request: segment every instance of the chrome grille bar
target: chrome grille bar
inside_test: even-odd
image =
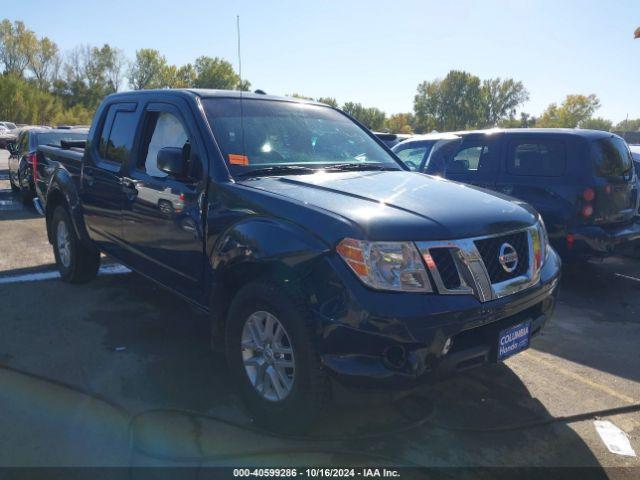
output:
[[[445,295],[474,295],[480,302],[485,302],[510,295],[530,287],[537,283],[539,279],[539,271],[535,271],[533,236],[532,232],[537,228],[535,226],[526,229],[486,236],[455,240],[415,242],[424,259],[435,284],[438,293]],[[476,241],[496,237],[505,237],[512,234],[526,232],[528,247],[528,266],[525,274],[497,283],[492,283],[483,259],[475,244]],[[451,289],[445,286],[436,263],[431,256],[431,250],[439,248],[445,248],[450,250],[460,279],[459,287]]]

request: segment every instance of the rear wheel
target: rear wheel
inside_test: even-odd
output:
[[[19,192],[20,190],[20,189],[14,182],[11,174],[9,171],[9,181],[11,189],[14,192]]]
[[[74,229],[68,212],[63,206],[57,206],[53,214],[51,226],[52,230],[53,248],[57,266],[63,281],[71,283],[84,283],[93,279],[97,274],[100,262],[100,255],[98,251],[85,246],[77,236]]]
[[[311,315],[309,309],[295,296],[274,285],[264,282],[254,282],[243,287],[234,298],[229,311],[226,329],[226,353],[231,372],[237,381],[244,401],[258,423],[272,430],[288,433],[303,432],[309,428],[328,403],[330,398],[330,385],[327,377],[321,366],[309,327]]]
[[[26,187],[21,187],[20,190],[20,198],[22,203],[26,206],[32,205],[33,201],[35,197],[35,193],[34,189],[30,186]]]

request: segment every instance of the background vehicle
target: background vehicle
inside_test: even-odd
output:
[[[381,132],[373,132],[378,138],[390,148],[402,141],[413,136],[410,134],[400,134]]]
[[[26,204],[30,203],[35,196],[35,183],[37,179],[37,171],[35,175],[34,165],[37,166],[36,152],[38,145],[61,145],[62,141],[87,140],[87,130],[58,130],[38,128],[22,129],[15,142],[9,144],[10,155],[8,161],[9,179],[12,190],[20,193],[22,201]]]
[[[8,130],[15,130],[17,127],[15,123],[6,121],[0,121],[0,128],[3,127],[7,129]]]
[[[640,178],[640,145],[630,145],[629,147],[633,158],[637,176],[639,176]]]
[[[458,140],[460,137],[452,133],[434,133],[414,136],[406,140],[401,143],[397,143],[398,147],[392,149],[397,155],[411,171],[424,171],[425,164],[428,159],[432,149],[449,144],[451,140]]]
[[[413,152],[425,152],[418,167],[420,171],[503,193],[529,203],[541,213],[546,224],[552,244],[565,257],[584,257],[608,255],[624,244],[640,239],[640,225],[637,221],[638,203],[638,187],[630,151],[623,139],[608,132],[574,129],[493,129],[484,131],[456,132],[456,137],[433,149],[431,140],[411,139],[395,146],[393,151],[402,158]]]
[[[332,381],[391,388],[414,386],[421,381],[501,359],[527,347],[553,312],[560,265],[556,253],[548,247],[544,227],[534,209],[469,188],[407,172],[373,134],[330,107],[293,99],[227,91],[187,90],[146,91],[112,94],[100,105],[85,149],[39,146],[38,165],[45,162],[54,169],[44,197],[48,234],[62,279],[77,284],[95,277],[102,250],[212,315],[212,342],[224,341],[230,373],[257,422],[287,432],[305,428],[330,401]],[[179,209],[160,206],[169,194],[183,202]]]

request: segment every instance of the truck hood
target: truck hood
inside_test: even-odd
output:
[[[505,196],[467,185],[421,174],[402,171],[383,171],[379,172],[320,172],[315,174],[274,177],[260,177],[244,180],[239,184],[289,198],[310,207],[315,207],[339,216],[351,222],[353,227],[360,230],[360,237],[375,240],[425,240],[466,238],[510,231],[530,226],[536,222],[535,211],[527,205]]]

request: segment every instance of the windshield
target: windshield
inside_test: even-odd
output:
[[[342,114],[328,107],[290,102],[252,99],[241,99],[216,98],[203,100],[205,111],[219,146],[233,174],[249,173],[253,170],[268,168],[301,167],[319,169],[337,165],[363,169],[375,166],[396,169],[402,169],[393,157],[361,128]]]
[[[600,177],[620,177],[629,173],[633,166],[633,161],[628,147],[625,141],[616,137],[612,137],[595,140],[592,144],[592,155],[596,172]]]
[[[77,132],[45,132],[43,133],[38,133],[36,141],[37,145],[45,145],[60,146],[62,141],[81,141],[87,139],[87,133]]]

